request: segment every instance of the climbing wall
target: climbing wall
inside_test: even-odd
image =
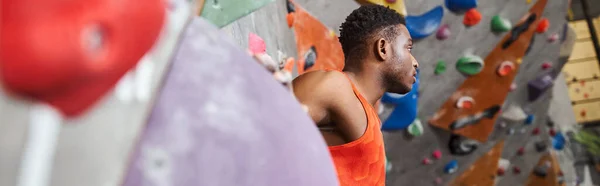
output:
[[[573,52],[563,70],[563,73],[566,80],[573,109],[578,123],[583,123],[596,121],[600,120],[600,89],[600,67],[594,49],[587,22],[584,20],[570,22],[569,25],[573,28],[577,34],[576,43],[574,47]],[[599,28],[600,19],[597,18],[593,20],[595,28]]]

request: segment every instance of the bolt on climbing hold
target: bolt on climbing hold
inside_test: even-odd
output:
[[[451,174],[457,171],[458,169],[458,164],[457,160],[453,160],[451,161],[445,165],[444,170],[445,173],[450,174]]]
[[[584,95],[583,95],[586,100],[589,96],[589,94],[588,93],[584,93]]]
[[[526,128],[521,128],[520,133],[522,134],[526,133]]]
[[[514,174],[518,174],[522,171],[521,170],[519,167],[515,166],[513,166],[513,172]]]
[[[552,64],[549,62],[544,62],[542,65],[542,69],[544,70],[548,69],[552,67]]]
[[[507,132],[508,135],[511,135],[515,133],[515,129],[514,128],[510,128]]]
[[[507,19],[503,18],[498,15],[497,15],[493,17],[491,21],[491,30],[494,32],[504,32],[509,31],[512,27],[512,26],[511,22]]]
[[[443,61],[441,60],[436,64],[434,72],[436,76],[437,75],[444,73],[446,70],[446,63]]]
[[[500,122],[499,126],[502,128],[506,128],[507,126],[506,122]]]
[[[469,27],[477,24],[481,21],[482,17],[481,13],[476,9],[474,8],[472,8],[465,13],[463,21],[463,24]]]
[[[459,108],[464,109],[468,109],[472,108],[475,103],[474,99],[471,97],[467,96],[463,96],[459,98],[456,104],[456,107]]]
[[[501,115],[504,119],[515,122],[520,122],[525,120],[527,116],[525,112],[524,112],[522,108],[514,105],[510,105],[507,109],[503,111]]]
[[[542,141],[539,141],[535,143],[535,147],[538,153],[539,152],[543,152],[547,149],[547,145],[546,142]]]
[[[482,58],[478,56],[472,55],[468,55],[461,57],[457,62],[456,67],[459,72],[469,75],[475,75],[481,72],[484,66],[484,62]]]
[[[550,23],[548,19],[546,18],[542,18],[539,22],[537,26],[536,31],[538,33],[543,33],[547,31],[550,25]]]
[[[554,42],[558,40],[559,38],[559,34],[557,33],[553,33],[555,34],[550,34],[552,35],[548,36],[548,41],[550,42]]]
[[[423,134],[424,130],[421,122],[418,118],[414,120],[413,123],[410,124],[407,131],[413,136],[421,136]]]
[[[434,158],[439,160],[440,158],[441,160],[442,154],[440,150],[435,150],[432,154],[432,155]]]
[[[443,182],[442,178],[438,177],[435,179],[435,183],[439,185],[443,183]]]
[[[248,36],[248,47],[252,54],[262,54],[266,52],[266,45],[263,39],[259,36],[251,32],[250,32]]]
[[[525,151],[524,147],[520,147],[517,152],[517,155],[521,156],[522,155],[526,152]]]
[[[550,136],[554,137],[556,134],[556,130],[554,128],[550,128],[548,132]]]
[[[436,33],[436,38],[440,40],[444,40],[448,38],[451,34],[449,27],[449,26],[450,25],[446,24],[440,27]]]
[[[515,83],[512,83],[510,86],[509,90],[512,91],[516,90],[517,86]]]
[[[499,168],[498,167],[497,174],[499,176],[503,176],[505,172],[505,169]]]
[[[428,159],[430,158],[425,158],[422,160],[422,164],[427,165],[432,164],[432,160]]]
[[[514,71],[515,67],[514,63],[509,61],[503,61],[499,66],[497,70],[497,74],[502,77],[503,77],[509,74]]]
[[[533,135],[538,135],[540,131],[541,130],[537,127],[533,129],[532,132]]]
[[[584,110],[583,109],[580,113],[581,116],[584,117],[586,116],[586,111]]]
[[[529,125],[532,124],[535,118],[536,117],[532,114],[529,114],[525,120],[525,124]]]

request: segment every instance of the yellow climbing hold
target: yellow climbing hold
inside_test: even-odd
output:
[[[528,0],[526,1],[528,5],[529,4],[531,3],[531,0]]]
[[[521,64],[522,62],[522,58],[518,58],[516,61],[517,64]]]
[[[332,30],[330,29],[329,31],[331,32],[328,34],[332,35],[330,36],[334,38],[337,37],[336,33]]]

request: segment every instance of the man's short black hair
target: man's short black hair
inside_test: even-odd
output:
[[[401,24],[405,24],[404,16],[389,8],[379,5],[365,5],[355,10],[347,17],[345,21],[340,27],[340,35],[339,39],[346,59],[351,58],[362,58],[368,46],[368,40],[375,36],[383,37],[389,41],[393,41],[398,33],[399,31],[397,25]],[[382,35],[375,35],[380,33]]]

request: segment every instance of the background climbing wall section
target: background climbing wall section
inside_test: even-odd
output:
[[[573,52],[563,70],[563,73],[568,87],[569,93],[573,106],[573,113],[574,111],[577,123],[588,123],[596,121],[600,121],[600,68],[593,44],[590,34],[600,35],[599,33],[590,33],[587,22],[584,20],[570,22],[569,25],[575,30],[577,37],[576,43],[574,46]],[[600,18],[592,19],[597,31],[600,26]]]

